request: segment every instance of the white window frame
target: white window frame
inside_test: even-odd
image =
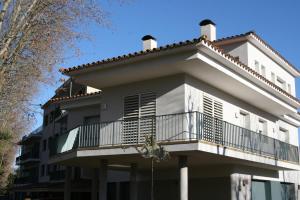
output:
[[[251,126],[250,113],[243,110],[240,110],[239,115],[239,125],[244,128],[250,130],[251,130]],[[241,118],[242,116],[245,117],[245,124],[244,127],[241,123]]]

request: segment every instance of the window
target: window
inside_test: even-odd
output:
[[[52,111],[50,113],[50,123],[53,122],[55,113],[56,112]]]
[[[254,66],[255,64],[255,70],[258,74],[259,72],[259,62],[257,61],[256,60]]]
[[[289,84],[287,84],[287,92],[290,93],[291,93],[291,85]]]
[[[259,119],[258,128],[258,132],[262,134],[267,134],[267,122],[265,120]]]
[[[48,163],[46,166],[46,174],[48,177],[50,170],[50,165]]]
[[[279,77],[277,77],[277,79],[278,85],[281,89],[286,90],[286,82],[282,79]]]
[[[265,66],[261,65],[261,75],[264,77],[266,77],[266,70]]]
[[[45,175],[45,165],[41,165],[41,172],[40,170],[41,176],[43,176]]]
[[[275,83],[275,76],[274,72],[271,72],[271,82],[274,83]]]
[[[212,98],[207,95],[203,95],[203,114],[204,112],[203,119],[203,126],[204,132],[203,136],[205,140],[210,141],[217,142],[221,142],[223,137],[222,132],[223,108],[223,104],[220,102]]]
[[[44,118],[44,122],[43,120],[44,127],[48,125],[48,115],[45,115]]]
[[[245,111],[240,111],[240,115],[239,120],[240,118],[239,122],[240,120],[240,126],[242,127],[250,130],[250,117],[249,113],[243,112]]]
[[[144,139],[146,134],[149,134],[153,132],[155,127],[155,122],[154,117],[156,113],[156,95],[153,93],[145,93],[141,94],[124,97],[124,123],[123,128],[125,133],[123,137],[124,142],[129,143],[136,142],[137,138],[137,134],[139,130],[140,139]],[[139,117],[141,119],[138,121]]]
[[[47,140],[45,138],[43,141],[43,151],[46,151],[47,145]]]
[[[60,121],[59,119],[60,123],[60,134],[67,132],[67,128],[68,116],[64,116]]]
[[[280,126],[279,131],[278,139],[285,142],[289,143],[289,133],[287,129],[281,127]]]

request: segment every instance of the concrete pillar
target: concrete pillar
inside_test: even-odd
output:
[[[138,190],[137,186],[138,188],[137,181],[137,164],[131,164],[130,177],[130,200],[137,200],[138,194]]]
[[[230,175],[231,193],[231,200],[251,200],[251,175],[247,175],[243,174],[234,173]]]
[[[93,200],[97,200],[98,184],[98,176],[99,178],[98,173],[98,169],[96,168],[97,169],[93,169],[92,183],[91,194],[91,199]]]
[[[116,182],[116,200],[120,200],[121,198],[121,196],[120,191],[121,193],[120,186],[121,186],[120,182]]]
[[[72,171],[72,167],[68,166],[67,166],[65,170],[65,177],[64,192],[64,200],[71,200],[71,183]]]
[[[103,159],[100,162],[99,179],[99,200],[107,200],[107,162],[108,164],[107,160]]]
[[[187,160],[187,156],[179,156],[179,164],[178,162],[179,168],[179,173],[180,185],[179,192],[180,196],[180,200],[188,200],[188,171]]]

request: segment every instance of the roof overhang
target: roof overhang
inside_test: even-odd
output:
[[[271,94],[275,96],[279,99],[274,99],[274,101],[277,101],[281,99],[282,101],[287,102],[290,106],[292,110],[296,110],[296,109],[300,108],[300,103],[296,100],[289,97],[284,94],[276,88],[272,87],[262,80],[263,77],[258,78],[253,75],[252,71],[248,71],[251,69],[246,69],[237,62],[228,59],[226,55],[222,54],[222,52],[218,51],[208,44],[204,42],[201,42],[197,45],[200,51],[205,53],[205,55],[200,55],[202,54],[197,55],[199,60],[200,59],[205,60],[210,57],[223,64],[222,68],[226,68],[226,67],[250,81],[251,81],[251,85],[255,86],[256,85],[263,89],[265,94],[263,95],[267,96]],[[239,81],[243,82],[243,79]],[[250,85],[249,83],[249,87],[251,87]]]

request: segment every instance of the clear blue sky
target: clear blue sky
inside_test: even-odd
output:
[[[296,66],[300,68],[300,0],[253,0],[249,1],[239,0],[213,0],[209,1],[195,0],[129,0],[130,3],[120,5],[113,0],[99,0],[102,4],[103,8],[110,13],[111,27],[110,29],[99,27],[92,24],[86,29],[94,40],[90,41],[82,41],[77,44],[81,51],[81,56],[77,57],[70,57],[66,52],[67,61],[58,67],[68,67],[140,50],[142,48],[141,37],[149,33],[158,39],[158,45],[163,45],[174,42],[198,37],[200,33],[198,23],[203,19],[208,18],[214,21],[217,25],[217,37],[219,38],[242,33],[253,30],[291,62]],[[45,103],[54,93],[58,83],[53,86],[41,86],[41,90],[34,98],[34,103]],[[42,123],[41,116],[37,115],[38,119],[34,127],[38,126]],[[298,79],[297,84],[297,94],[300,94],[300,82]],[[57,72],[56,79],[61,77]]]

